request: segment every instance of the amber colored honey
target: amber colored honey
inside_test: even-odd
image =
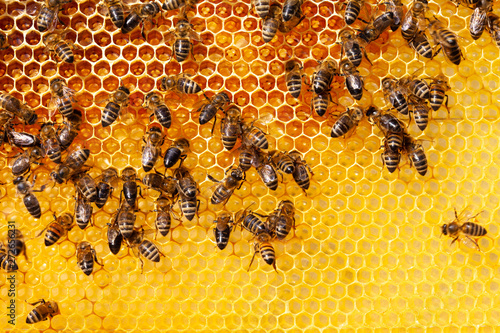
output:
[[[94,209],[93,225],[83,231],[75,227],[63,241],[47,249],[36,235],[57,215],[74,209],[74,186],[68,183],[53,188],[48,174],[54,166],[50,161],[36,169],[38,187],[49,184],[43,193],[38,193],[43,213],[41,220],[32,219],[15,193],[8,158],[0,158],[0,178],[8,184],[0,186],[1,235],[6,235],[6,221],[13,220],[27,237],[29,262],[20,257],[17,275],[17,323],[14,328],[1,318],[0,331],[110,331],[341,332],[431,331],[436,332],[493,332],[500,324],[500,282],[498,230],[500,182],[499,118],[499,50],[487,33],[473,42],[466,28],[471,11],[446,1],[430,2],[430,9],[450,23],[450,28],[461,36],[466,58],[459,67],[447,63],[441,54],[432,60],[419,59],[398,33],[386,33],[366,49],[374,67],[364,61],[360,68],[367,89],[359,105],[385,107],[380,78],[390,75],[399,78],[407,73],[429,78],[443,73],[450,78],[449,107],[434,113],[427,129],[421,134],[413,122],[408,130],[423,142],[429,162],[428,174],[422,178],[406,162],[393,175],[382,169],[380,155],[381,133],[364,120],[349,138],[333,139],[328,136],[334,118],[309,117],[311,92],[305,91],[297,101],[286,92],[283,63],[294,56],[302,61],[306,75],[311,76],[319,59],[340,57],[340,46],[335,44],[338,30],[343,27],[340,4],[327,1],[307,1],[302,7],[307,18],[289,35],[279,35],[266,45],[261,39],[261,20],[248,12],[249,1],[203,1],[188,16],[202,40],[194,44],[193,57],[181,64],[169,60],[172,50],[162,42],[176,13],[166,13],[144,42],[138,29],[125,36],[100,14],[94,1],[80,1],[65,5],[60,17],[70,28],[67,37],[76,44],[75,64],[55,63],[44,52],[40,33],[32,26],[41,1],[0,3],[0,29],[12,37],[12,49],[0,52],[0,90],[10,92],[33,107],[43,120],[50,99],[49,80],[62,76],[76,93],[85,116],[78,142],[91,149],[92,176],[97,177],[102,169],[113,166],[119,170],[132,166],[140,171],[142,138],[149,123],[149,113],[141,107],[145,94],[158,88],[159,77],[188,71],[209,95],[225,89],[247,117],[273,116],[265,126],[272,149],[301,151],[315,174],[306,196],[287,175],[275,193],[267,189],[253,169],[247,175],[247,180],[225,207],[232,213],[255,202],[258,213],[270,213],[283,198],[291,199],[296,205],[296,228],[284,242],[273,241],[276,250],[278,274],[258,257],[247,273],[253,250],[250,236],[236,229],[225,251],[216,250],[212,229],[217,210],[208,203],[214,184],[206,179],[207,173],[221,180],[224,170],[233,164],[237,153],[224,151],[217,128],[213,137],[210,124],[199,127],[196,113],[190,112],[202,97],[165,94],[166,102],[174,111],[172,128],[165,132],[168,138],[187,137],[192,149],[185,163],[201,186],[200,215],[192,221],[175,222],[169,236],[155,239],[165,257],[157,265],[146,261],[142,275],[138,259],[124,246],[117,256],[110,254],[106,241],[107,225],[119,206],[118,190],[102,210]],[[440,225],[453,219],[453,207],[460,209],[470,204],[485,211],[479,219],[493,237],[480,240],[481,252],[450,244],[450,238],[440,237]],[[128,110],[109,128],[100,127],[102,103],[96,103],[123,83],[133,88]],[[24,302],[43,298],[57,301],[63,314],[29,327],[24,320],[32,307]],[[104,265],[87,278],[77,266],[75,244],[83,240],[91,241]],[[154,228],[156,192],[143,190],[136,224]],[[354,103],[340,79],[334,82],[338,112]],[[6,273],[0,272],[0,314],[8,303]],[[25,129],[37,134],[39,125]],[[6,145],[8,157],[17,152]]]

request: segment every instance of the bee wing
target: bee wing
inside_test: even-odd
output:
[[[475,240],[470,237],[466,236],[464,237],[459,239],[460,242],[466,246],[472,249],[481,251],[480,250],[479,246],[476,240]]]
[[[48,105],[49,117],[55,116],[54,115],[55,113],[58,108],[59,101],[59,97],[53,95],[49,101]]]
[[[455,214],[456,220],[454,221],[462,223],[465,222],[470,219],[473,215],[474,207],[472,205],[468,205],[458,214],[455,208]]]
[[[164,37],[165,44],[166,43],[170,43],[175,40],[175,31],[169,31]]]
[[[194,113],[197,112],[201,112],[204,106],[208,104],[206,100],[202,100],[197,102],[193,105],[193,110],[190,112]]]
[[[99,104],[103,105],[105,103],[109,101],[110,97],[108,96],[104,96],[98,99],[94,100],[95,104]]]
[[[190,40],[191,39],[197,41],[201,41],[201,38],[198,33],[197,33],[193,30],[191,29],[189,33]]]

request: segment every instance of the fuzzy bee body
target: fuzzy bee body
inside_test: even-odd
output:
[[[98,263],[95,250],[94,250],[89,242],[81,242],[77,248],[77,261],[78,265],[85,275],[89,276],[93,272],[94,262]]]
[[[67,235],[68,231],[72,229],[74,225],[73,217],[70,213],[65,213],[57,218],[54,214],[55,221],[51,223],[47,226],[45,235],[44,240],[45,246],[50,246],[56,243],[58,240]]]
[[[351,129],[355,128],[364,116],[363,110],[358,107],[354,107],[347,110],[341,114],[332,127],[331,132],[331,137],[335,138],[346,135]]]
[[[236,143],[238,138],[241,134],[241,112],[236,106],[232,106],[225,112],[225,116],[221,122],[221,140],[225,149],[229,150],[233,149]]]
[[[214,235],[216,242],[217,246],[220,250],[224,250],[228,244],[231,232],[233,229],[233,219],[232,215],[226,212],[221,212],[218,216],[214,223],[217,225],[214,229]]]
[[[51,318],[56,315],[60,313],[57,303],[54,301],[46,301],[43,299],[30,305],[35,305],[40,304],[32,310],[27,316],[26,321],[27,324],[34,324],[46,320],[50,317]]]

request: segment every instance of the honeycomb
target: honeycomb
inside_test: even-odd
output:
[[[222,180],[224,170],[231,166],[237,154],[224,150],[217,130],[212,136],[210,124],[199,126],[193,107],[202,97],[164,94],[168,105],[175,110],[167,138],[188,137],[192,149],[184,165],[191,170],[201,189],[199,219],[174,221],[170,234],[155,240],[164,256],[158,264],[145,260],[143,274],[138,260],[125,245],[116,257],[110,253],[106,241],[106,226],[120,204],[117,191],[102,210],[94,209],[93,225],[84,230],[75,227],[63,241],[47,249],[38,233],[53,220],[52,213],[74,212],[74,186],[68,183],[37,193],[44,214],[38,221],[30,216],[15,192],[8,157],[0,159],[0,177],[7,182],[0,189],[1,235],[6,235],[8,221],[14,221],[27,237],[28,261],[20,256],[16,282],[17,318],[15,327],[2,318],[0,328],[4,331],[205,331],[342,332],[433,328],[432,332],[489,332],[500,325],[500,279],[498,231],[500,182],[499,118],[499,49],[486,32],[478,41],[471,41],[467,27],[471,10],[443,0],[430,2],[430,8],[460,36],[466,58],[459,67],[447,63],[442,54],[431,60],[419,59],[398,33],[386,32],[366,49],[373,66],[364,61],[359,69],[367,88],[359,105],[385,107],[380,80],[388,74],[398,78],[408,73],[430,78],[443,72],[450,79],[449,114],[444,107],[433,113],[427,129],[421,134],[413,122],[408,130],[424,144],[429,162],[428,174],[422,178],[406,162],[393,175],[381,167],[381,133],[364,119],[351,137],[336,139],[328,137],[334,117],[309,116],[310,91],[295,100],[286,91],[283,63],[292,57],[300,58],[309,77],[320,59],[340,57],[340,46],[335,43],[339,29],[343,27],[341,4],[324,1],[306,1],[302,7],[306,17],[298,27],[286,35],[279,34],[267,45],[261,40],[261,20],[249,13],[249,1],[203,1],[187,14],[200,38],[186,62],[169,61],[172,49],[163,42],[163,35],[172,27],[176,11],[165,13],[144,41],[138,28],[125,36],[100,14],[95,1],[72,2],[62,7],[61,20],[69,27],[67,36],[76,46],[74,64],[53,62],[44,52],[40,33],[32,26],[42,2],[29,1],[0,3],[0,29],[11,37],[12,48],[0,52],[0,90],[11,93],[36,110],[41,120],[48,117],[49,80],[62,76],[74,90],[85,118],[77,142],[91,149],[91,175],[96,178],[102,169],[112,166],[120,170],[133,165],[142,180],[141,155],[142,138],[150,122],[148,111],[141,107],[145,94],[158,88],[159,77],[188,71],[209,95],[226,90],[246,116],[274,118],[265,125],[272,148],[285,151],[298,150],[315,172],[306,196],[287,175],[276,192],[268,191],[253,168],[247,175],[247,181],[232,197],[225,208],[232,213],[255,202],[258,213],[270,213],[282,199],[291,199],[296,205],[296,227],[284,242],[275,242],[278,273],[258,258],[247,273],[253,250],[251,239],[237,228],[224,252],[216,249],[212,228],[218,212],[208,203],[214,184],[206,179],[207,173]],[[450,238],[440,237],[441,225],[453,219],[453,208],[461,209],[469,204],[485,210],[479,219],[492,237],[480,239],[481,252],[450,244]],[[100,126],[101,104],[95,103],[124,83],[133,87],[128,110],[108,129]],[[33,307],[27,304],[42,298],[57,301],[62,313],[50,320],[30,326],[24,320]],[[90,241],[104,267],[96,266],[93,275],[86,277],[76,265],[76,243]],[[154,229],[154,191],[143,190],[136,224]],[[341,83],[336,91],[338,105],[330,111],[340,111],[354,102]],[[7,272],[0,272],[0,307],[4,310],[9,302]],[[38,166],[36,187],[51,183],[49,176],[53,163]],[[7,147],[4,155],[11,157],[18,151]],[[25,130],[37,134],[38,126],[26,126]]]

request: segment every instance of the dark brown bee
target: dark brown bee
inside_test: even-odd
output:
[[[402,89],[407,89],[410,94],[412,94],[421,99],[429,99],[430,97],[430,88],[427,82],[410,76],[411,77],[406,77],[400,80],[399,81],[399,85],[404,88]]]
[[[410,99],[410,103],[411,103],[413,107],[412,108],[413,117],[415,121],[416,124],[421,131],[425,130],[428,124],[429,116],[431,110],[430,109],[426,101],[422,99],[415,96],[411,96]]]
[[[88,225],[92,216],[93,210],[93,208],[89,201],[88,201],[82,196],[77,194],[77,198],[75,206],[75,218],[77,226],[81,229],[85,229]]]
[[[221,122],[221,138],[223,145],[227,150],[231,150],[235,145],[239,136],[240,136],[242,131],[241,124],[241,113],[240,109],[236,106],[232,105],[225,111],[225,115]]]
[[[68,155],[66,159],[62,164],[58,165],[56,169],[50,173],[50,177],[56,182],[60,184],[70,179],[74,175],[78,173],[84,164],[90,156],[90,150],[88,149],[77,148]]]
[[[77,247],[77,261],[78,265],[83,272],[88,276],[93,272],[94,261],[95,262],[100,265],[103,266],[97,259],[95,250],[94,250],[89,242],[84,241],[79,243]]]
[[[76,183],[76,188],[78,191],[85,199],[86,200],[90,202],[95,202],[97,199],[97,186],[95,181],[91,176],[86,173],[79,173],[75,179]]]
[[[79,134],[80,130],[80,126],[82,121],[82,114],[80,110],[74,109],[72,114],[69,116],[67,116],[63,122],[63,125],[57,129],[57,138],[60,146],[63,151],[69,148],[69,147],[74,140]]]
[[[257,236],[263,233],[267,233],[267,229],[266,224],[258,217],[268,217],[254,212],[252,212],[249,207],[236,213],[235,218],[235,225],[240,224],[242,228],[250,232],[255,236]]]
[[[487,13],[492,10],[491,5],[493,4],[489,3],[487,8],[480,6],[476,7],[470,18],[469,29],[472,39],[476,40],[480,38],[487,25]]]
[[[472,9],[476,8],[481,0],[452,0],[452,2],[456,4],[457,8],[460,5]]]
[[[49,107],[50,115],[51,117],[57,108],[63,116],[66,117],[73,115],[73,109],[72,102],[75,102],[74,97],[75,91],[67,86],[66,82],[63,79],[58,78],[51,80],[50,84],[51,94],[51,99],[49,102]]]
[[[20,118],[24,122],[29,125],[33,125],[36,121],[38,117],[37,117],[36,113],[27,106],[21,103],[18,99],[11,95],[3,92],[0,96],[0,107],[13,114]],[[3,113],[2,116],[2,123],[8,123],[12,117],[8,114]]]
[[[259,17],[263,19],[268,15],[270,8],[270,1],[268,0],[251,0],[251,6],[254,7],[255,11]]]
[[[142,156],[142,166],[145,172],[149,172],[154,166],[157,160],[161,155],[161,146],[163,145],[165,136],[161,132],[161,127],[153,125],[146,133],[143,140],[147,145],[143,147]]]
[[[38,161],[42,159],[45,155],[44,151],[42,147],[35,146],[29,148],[25,151],[18,157],[14,161],[12,165],[12,172],[14,176],[18,176],[23,175],[31,170],[31,164],[42,165]]]
[[[166,197],[162,196],[156,200],[156,209],[157,215],[155,221],[155,225],[156,229],[161,235],[165,237],[169,232],[171,227],[172,215],[171,217],[172,211],[172,203],[170,199]]]
[[[210,180],[214,182],[219,183],[215,189],[212,195],[211,200],[211,204],[215,205],[223,203],[224,204],[228,201],[235,190],[241,187],[245,178],[245,174],[243,170],[239,167],[232,167],[225,171],[226,178],[221,181],[219,181],[210,175],[206,175]]]
[[[439,44],[444,53],[446,57],[451,62],[456,65],[460,64],[463,57],[460,46],[459,47],[457,36],[452,32],[444,27],[442,23],[436,19],[429,22],[428,30],[433,39],[435,44]]]
[[[128,205],[132,208],[136,208],[136,203],[138,192],[137,188],[141,189],[140,185],[138,185],[136,181],[137,179],[137,175],[135,169],[131,167],[126,167],[122,172],[121,180],[122,179],[123,183],[124,181],[122,191],[120,195],[120,202],[122,194],[124,198]]]
[[[5,33],[1,32],[0,33],[0,50],[4,50],[8,49],[11,45],[10,44],[9,39]]]
[[[255,158],[253,159],[252,164],[256,169],[261,179],[268,188],[274,191],[278,189],[278,176],[275,168],[271,162],[269,156],[257,153]]]
[[[365,2],[364,0],[348,0],[347,3],[344,14],[344,20],[348,26],[354,23],[358,17],[360,13],[361,9]]]
[[[52,122],[47,122],[42,125],[40,131],[40,136],[43,143],[43,147],[46,154],[50,159],[53,162],[58,164],[62,163],[61,156],[62,152],[56,134],[56,130]]]
[[[47,31],[50,28],[55,29],[56,17],[59,21],[58,14],[62,5],[71,2],[71,0],[46,0],[44,5],[41,8],[36,19],[38,31],[43,32]]]
[[[123,5],[121,0],[103,0],[105,6],[110,17],[111,21],[115,26],[115,27],[121,29],[124,23],[124,12]]]
[[[163,90],[168,91],[174,91],[183,94],[197,94],[202,90],[200,86],[194,81],[190,79],[191,75],[186,73],[182,73],[174,76],[169,76],[162,78],[160,86]]]
[[[382,81],[382,87],[385,97],[398,112],[404,115],[408,115],[409,111],[408,104],[403,90],[399,87],[397,79],[385,78]]]
[[[10,144],[17,147],[22,148],[41,146],[41,144],[40,139],[36,136],[32,134],[24,132],[17,132],[11,129],[10,129],[6,132]]]
[[[241,170],[246,171],[250,169],[252,165],[252,161],[254,160],[255,156],[255,149],[252,147],[241,146],[240,149],[239,158],[238,156],[239,162],[239,166]]]
[[[331,131],[331,137],[336,138],[341,136],[345,136],[349,131],[356,127],[361,120],[364,116],[364,113],[362,109],[358,107],[353,107],[350,109],[348,109],[340,115],[333,125]]]
[[[387,168],[390,173],[393,173],[397,168],[400,162],[401,156],[401,154],[399,150],[392,150],[388,145],[388,143],[386,139],[384,146],[384,150],[381,157],[382,157],[382,161],[383,163]]]
[[[491,12],[490,11],[487,15],[487,29],[495,43],[500,47],[500,17],[497,15]]]
[[[448,96],[446,94],[446,90],[451,89],[448,83],[448,79],[443,75],[439,75],[432,80],[430,86],[430,96],[429,100],[431,108],[435,111],[439,110],[439,109],[443,103],[446,97],[446,101],[445,105],[447,109]]]
[[[278,207],[269,217],[267,221],[269,233],[273,238],[274,236],[279,240],[283,240],[287,237],[290,232],[292,228],[295,228],[295,211],[294,204],[289,200],[284,200],[279,203]]]
[[[393,22],[390,27],[392,31],[396,31],[401,25],[404,18],[404,7],[400,0],[385,0],[385,2],[384,3],[387,11],[392,13],[393,15]]]
[[[12,123],[11,123],[14,118],[14,114],[8,111],[0,111],[0,146],[2,146],[5,142],[9,142],[9,133],[12,129]]]
[[[152,92],[145,96],[145,101],[143,106],[153,112],[153,113],[157,120],[162,126],[166,128],[170,128],[172,120],[171,115],[171,111],[164,102],[160,94]]]
[[[269,145],[268,141],[263,131],[259,127],[253,126],[256,120],[249,123],[242,124],[242,145],[248,146],[252,146],[261,149],[268,149]]]
[[[287,88],[290,93],[292,97],[297,98],[300,96],[302,85],[302,77],[306,75],[303,74],[303,68],[301,62],[298,60],[294,59],[288,61],[285,65],[285,69],[286,73],[285,78]]]
[[[409,43],[410,46],[417,51],[418,54],[426,58],[431,59],[433,58],[434,54],[433,55],[433,50],[429,42],[427,37],[423,31],[421,31],[416,34],[416,35]]]
[[[481,251],[478,242],[479,238],[487,235],[487,230],[482,226],[476,223],[477,220],[476,217],[483,212],[480,212],[467,218],[468,212],[466,207],[458,216],[456,209],[454,209],[455,217],[453,221],[448,224],[444,224],[441,228],[442,232],[445,236],[449,236],[453,238],[452,244],[456,241],[462,242],[465,245],[471,248]]]
[[[40,232],[38,236],[39,236],[46,230],[45,236],[44,238],[45,246],[50,246],[54,244],[62,237],[66,236],[69,231],[73,228],[74,224],[73,216],[68,213],[64,213],[58,217],[54,214],[54,221],[52,222],[45,228]]]
[[[191,24],[185,19],[180,19],[177,23],[175,27],[174,31],[170,31],[165,38],[165,43],[169,43],[173,40],[172,48],[176,61],[180,63],[187,59],[193,47],[192,40],[199,41],[201,40],[199,35],[194,31]],[[188,93],[198,93],[196,92],[185,92]]]
[[[116,217],[119,230],[124,239],[128,239],[132,237],[134,230],[134,225],[136,220],[136,216],[132,207],[125,201],[124,203],[123,201]]]
[[[395,133],[389,132],[384,138],[385,141],[384,144],[387,148],[393,151],[401,151],[404,147],[404,137],[403,133]]]
[[[116,255],[120,250],[122,244],[123,238],[118,225],[118,214],[116,214],[116,216],[112,224],[108,223],[107,239],[110,252]]]
[[[378,39],[384,31],[394,24],[394,14],[391,12],[385,12],[372,20],[364,29],[358,31],[357,37],[361,40],[368,44]]]
[[[27,260],[26,247],[26,245],[24,241],[24,237],[19,229],[18,230],[17,228],[13,230],[9,229],[8,234],[8,242],[7,240],[8,248],[8,253],[11,255],[16,257],[22,254]]]
[[[280,21],[280,23],[278,27],[278,29],[281,33],[286,34],[291,31],[296,27],[305,19],[305,14],[304,16],[302,12],[300,6],[298,7],[300,10],[294,13],[291,13],[290,20],[284,20],[282,16],[282,13],[277,16]],[[297,1],[295,0],[290,0],[293,1]]]
[[[135,29],[138,25],[142,23],[141,34],[145,40],[146,38],[144,32],[145,21],[151,23],[153,19],[160,11],[160,6],[155,2],[146,2],[146,3],[133,6],[131,11],[125,19],[123,24],[121,28],[121,33],[125,34],[129,33]]]
[[[198,1],[199,0],[167,0],[162,4],[162,9],[167,10],[174,10],[183,7],[180,14],[182,16],[184,16],[184,13],[190,9],[195,6]]]
[[[274,152],[270,152],[271,159],[276,168],[287,174],[291,174],[295,171],[295,167],[294,162],[288,155],[286,152],[272,151]]]
[[[319,94],[313,93],[313,96],[311,102],[311,107],[318,116],[322,116],[321,117],[325,115],[328,109],[331,102],[331,95],[329,91],[321,94]]]
[[[134,252],[140,260],[141,264],[141,271],[143,268],[143,264],[142,260],[140,256],[142,255],[147,259],[154,262],[160,262],[160,255],[163,255],[158,248],[154,243],[144,238],[144,228],[142,231],[134,230],[131,238],[127,240],[128,244],[133,250]]]
[[[178,179],[177,185],[177,189],[179,193],[179,205],[184,216],[190,221],[192,220],[197,213],[199,207],[199,202],[196,196],[199,191],[196,183],[189,171],[182,167],[180,167],[174,171],[174,178]]]
[[[232,214],[226,212],[222,212],[218,214],[217,219],[213,221],[216,225],[214,229],[214,235],[216,242],[217,246],[220,250],[224,250],[227,246],[229,241],[231,231],[233,230],[234,223]]]
[[[372,106],[367,109],[366,114],[369,120],[372,124],[376,124],[383,133],[386,134],[390,132],[396,133],[400,133],[405,130],[405,126],[402,121],[397,118],[396,116],[391,113],[387,112],[382,112],[374,107]]]
[[[100,181],[97,185],[96,190],[97,188],[97,198],[95,203],[98,208],[102,208],[105,205],[113,190],[114,189],[111,183],[118,179],[118,171],[114,168],[109,168],[104,170],[103,170]]]
[[[274,248],[270,242],[271,236],[267,232],[257,235],[257,240],[254,245],[254,254],[250,263],[248,270],[249,271],[254,259],[256,254],[259,253],[266,264],[272,265],[276,272],[277,271],[276,264],[276,257]]]
[[[171,145],[166,151],[164,155],[164,164],[165,168],[170,168],[176,164],[179,160],[181,161],[180,165],[182,164],[183,160],[187,157],[186,153],[189,149],[190,145],[188,139],[181,138],[173,141]]]
[[[413,3],[404,17],[402,22],[401,29],[401,33],[403,38],[409,42],[414,39],[418,32],[420,31],[419,26],[425,19],[425,13],[428,7],[428,0],[414,0]]]
[[[428,165],[427,160],[423,146],[419,144],[408,135],[405,135],[404,142],[404,149],[414,167],[415,167],[418,173],[423,176],[427,173]]]
[[[43,321],[47,320],[49,317],[52,318],[56,315],[60,314],[59,307],[55,301],[48,301],[46,302],[43,298],[39,301],[34,303],[27,303],[34,306],[40,304],[32,310],[27,316],[26,321],[27,324],[34,324]]]
[[[278,3],[274,3],[270,5],[269,11],[267,15],[263,20],[262,27],[262,38],[265,43],[269,42],[273,39],[276,34],[281,23],[281,15],[282,11],[281,7]]]
[[[353,64],[349,60],[345,59],[340,62],[340,67],[343,77],[344,75],[346,80],[345,83],[348,91],[355,100],[360,100],[363,95],[363,83],[364,85],[363,79],[360,75],[359,72]]]
[[[361,63],[363,58],[364,48],[362,52],[362,47],[356,39],[352,31],[347,29],[344,29],[339,33],[340,43],[342,45],[341,54],[341,58],[342,60],[344,53],[354,67],[358,67]],[[365,52],[365,57],[368,59]]]
[[[326,60],[322,62],[318,60],[319,64],[312,78],[313,91],[317,94],[321,94],[330,90],[330,87],[334,76],[338,74],[338,69],[337,62],[333,60]]]
[[[120,86],[107,100],[108,102],[105,107],[102,114],[101,121],[103,127],[106,127],[112,124],[118,118],[120,111],[128,106],[129,100],[130,90],[124,86]]]
[[[310,167],[302,158],[301,154],[297,151],[293,151],[289,153],[289,157],[294,161],[295,169],[292,175],[294,180],[301,189],[305,192],[309,188],[310,184],[310,179],[309,174],[314,175]]]
[[[0,267],[7,272],[10,272],[17,271],[19,268],[17,264],[16,260],[14,256],[10,254],[10,250],[8,251],[5,249],[3,243],[0,243]]]
[[[23,176],[18,176],[20,177],[15,178],[13,182],[16,187],[17,193],[23,196],[23,202],[26,208],[31,215],[37,219],[41,217],[41,210],[39,202],[37,198],[33,193],[36,192],[42,192],[46,186],[44,185],[38,190],[34,190],[33,188],[36,179],[36,175],[35,175],[31,184],[27,182],[29,175],[25,180]]]
[[[178,193],[177,188],[177,180],[172,177],[166,177],[159,173],[150,173],[145,175],[142,181],[145,186],[151,189],[158,191],[163,194],[170,196],[174,200],[177,196]]]
[[[226,92],[222,92],[217,94],[206,102],[203,103],[200,107],[195,110],[195,112],[200,112],[199,121],[200,125],[208,123],[211,119],[216,118],[216,115],[219,110],[223,110],[231,101],[229,97]],[[215,127],[215,120],[214,125]],[[212,132],[213,134],[213,127]]]
[[[65,34],[58,32],[53,32],[45,35],[43,41],[46,46],[44,52],[49,53],[47,52],[52,52],[56,54],[61,60],[67,63],[74,63],[74,57],[72,49],[74,46],[72,42],[65,41]]]

